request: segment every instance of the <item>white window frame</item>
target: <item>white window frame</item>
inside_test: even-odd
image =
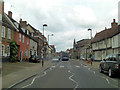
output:
[[[21,42],[21,33],[19,33],[19,42]]]
[[[1,48],[1,56],[4,56],[5,52],[5,45],[2,45]],[[3,47],[3,48],[2,49],[2,47]],[[3,53],[2,54],[2,52],[3,52]]]
[[[27,56],[27,50],[25,50],[25,56]]]
[[[5,28],[6,27],[2,26],[2,31],[1,35],[4,39],[5,37]]]
[[[22,37],[22,41],[24,44],[24,34]]]
[[[11,46],[7,45],[7,56],[10,56],[10,47]],[[9,51],[8,49],[9,46]]]
[[[10,39],[11,39],[11,30],[8,28],[7,38]]]

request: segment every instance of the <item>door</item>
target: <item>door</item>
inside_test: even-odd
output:
[[[22,51],[20,51],[20,61],[22,61]]]

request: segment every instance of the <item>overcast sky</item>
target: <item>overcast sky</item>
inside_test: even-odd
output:
[[[75,37],[76,41],[83,39],[87,39],[90,38],[90,32],[86,29],[90,28],[92,29],[93,35],[93,37],[96,33],[102,31],[100,30],[104,30],[105,27],[109,28],[111,27],[111,23],[115,18],[118,23],[118,1],[120,0],[4,0],[5,2],[5,10],[6,14],[10,9],[13,13],[13,17],[17,22],[21,18],[29,23],[34,27],[42,32],[42,25],[45,23],[49,26],[45,28],[45,35],[46,37],[51,34],[54,34],[53,38],[51,35],[50,40],[50,44],[54,44],[56,47],[57,51],[65,50],[73,47],[73,42]]]

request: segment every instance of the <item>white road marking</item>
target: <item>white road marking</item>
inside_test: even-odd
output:
[[[79,86],[77,82],[73,79],[71,78],[75,75],[74,74],[69,70],[68,72],[73,74],[74,75],[72,75],[68,78],[75,83],[76,83],[76,85],[74,89],[72,90],[77,90],[75,89]]]
[[[21,88],[25,88],[32,85],[34,83],[35,79],[42,77],[46,75],[46,72],[44,72],[44,74],[40,76],[33,78],[32,82],[29,84]]]
[[[74,66],[78,68],[81,66]]]
[[[64,66],[60,66],[60,68],[64,68]]]
[[[109,80],[107,80],[109,79],[102,76],[99,76],[104,79],[109,83],[107,84],[110,84]]]

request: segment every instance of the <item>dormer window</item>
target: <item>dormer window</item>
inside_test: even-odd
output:
[[[33,37],[33,33],[31,33],[32,38]]]
[[[29,31],[27,29],[27,35],[29,35]]]

